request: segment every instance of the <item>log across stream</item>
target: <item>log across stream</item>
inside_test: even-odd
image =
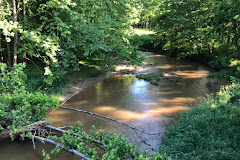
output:
[[[190,109],[189,103],[196,101],[198,97],[204,97],[208,94],[214,93],[218,91],[221,85],[225,84],[225,81],[209,79],[207,77],[212,70],[207,67],[200,64],[186,61],[172,59],[162,55],[149,54],[146,59],[154,65],[150,68],[142,72],[173,71],[182,78],[177,82],[166,79],[161,79],[159,86],[154,86],[143,80],[139,80],[133,75],[117,75],[104,80],[76,95],[66,103],[62,107],[71,107],[80,110],[84,110],[106,116],[121,121],[143,132],[137,132],[130,128],[108,120],[97,117],[93,115],[85,114],[72,110],[62,108],[50,113],[48,121],[52,120],[54,127],[73,125],[79,120],[84,126],[84,128],[90,132],[92,125],[95,125],[97,129],[103,129],[107,131],[111,130],[120,133],[128,138],[130,142],[137,145],[142,148],[146,148],[152,152],[158,149],[161,142],[161,138],[166,130],[167,126],[173,123],[179,112]],[[43,148],[47,150],[53,147],[49,145],[44,145],[36,142],[36,151],[34,151],[31,141],[24,143],[18,142],[0,141],[0,149],[1,159],[16,160],[38,160],[42,158],[41,152]],[[74,159],[79,158],[63,151],[53,159],[59,160]],[[153,133],[162,133],[155,135]]]

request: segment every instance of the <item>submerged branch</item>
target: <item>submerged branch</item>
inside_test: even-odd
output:
[[[69,149],[66,147],[65,147],[61,144],[50,139],[45,138],[37,136],[34,136],[34,140],[35,139],[39,141],[44,142],[57,146],[59,146],[65,150],[76,155],[81,158],[85,159],[86,160],[90,160],[92,159],[86,156],[82,153],[77,151],[78,150],[73,149]]]
[[[68,132],[59,128],[54,127],[49,125],[46,125],[45,128],[57,131],[62,133],[66,133]],[[93,142],[97,144],[104,145],[106,145],[104,143],[97,140],[90,140]],[[84,139],[85,139],[87,138],[82,135],[75,133],[73,135],[80,137]]]
[[[161,132],[159,133],[147,133],[132,126],[128,124],[122,122],[118,120],[105,116],[95,113],[86,111],[85,110],[81,110],[76,108],[68,107],[62,107],[62,106],[58,108],[72,110],[86,114],[99,117],[112,121],[119,124],[127,127],[142,133],[142,134],[151,135],[159,135],[163,134]]]

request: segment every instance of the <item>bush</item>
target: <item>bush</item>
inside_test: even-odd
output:
[[[161,146],[160,147],[160,153],[165,153],[165,152],[174,158],[179,159],[212,159],[216,160],[235,159],[240,159],[240,125],[240,84],[237,84],[226,87],[221,90],[218,94],[217,99],[210,98],[204,101],[201,105],[186,112],[181,115],[179,120],[172,126],[168,130]]]
[[[26,75],[23,70],[26,64],[21,64],[15,65],[15,71],[8,71],[6,64],[1,64],[2,71],[0,74],[1,78],[0,107],[0,131],[4,128],[9,129],[12,135],[12,139],[15,133],[20,133],[25,126],[40,120],[44,120],[47,116],[47,110],[50,106],[54,109],[58,107],[59,103],[57,99],[53,99],[47,95],[39,92],[34,93],[30,93],[26,91]]]

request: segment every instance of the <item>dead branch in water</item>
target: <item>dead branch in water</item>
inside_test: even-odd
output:
[[[56,127],[59,129],[64,129],[71,128],[71,126],[64,126],[60,127]]]
[[[45,128],[57,131],[62,133],[66,133],[68,132],[59,128],[54,127],[49,125],[46,125]],[[97,144],[104,145],[106,145],[104,143],[97,140],[93,140],[91,141]],[[87,138],[82,135],[75,133],[73,135],[80,137],[84,139],[85,139]]]
[[[71,110],[75,111],[90,115],[100,117],[104,119],[106,119],[114,122],[127,127],[137,131],[143,134],[150,135],[159,135],[163,134],[161,132],[159,133],[147,133],[132,126],[128,124],[122,122],[118,120],[105,116],[95,113],[86,111],[85,110],[81,110],[76,108],[69,107],[64,107],[62,106],[58,108]]]
[[[43,126],[47,124],[47,122],[45,121],[38,121],[34,123],[28,125],[22,129],[22,132],[32,131],[36,131]],[[10,138],[10,130],[6,129],[2,129],[4,130],[0,131],[0,140],[1,140],[5,139]],[[16,135],[17,135],[21,133],[17,133]]]
[[[31,139],[32,139],[33,147],[35,151],[35,144],[34,140],[38,140],[39,141],[44,142],[57,146],[59,146],[65,150],[74,154],[83,159],[87,160],[91,160],[92,159],[88,157],[84,155],[84,154],[77,151],[73,149],[69,149],[61,144],[50,139],[45,138],[38,136],[36,136],[36,131],[42,131],[44,128],[54,130],[62,133],[66,133],[67,131],[47,125],[47,122],[45,121],[39,121],[28,125],[21,130],[24,132],[31,131],[35,131],[33,137],[27,137]],[[1,140],[5,139],[10,138],[10,131],[6,129],[2,129],[4,130],[0,131],[0,140]],[[95,143],[103,145],[105,145],[101,142],[96,140],[91,140]],[[81,137],[85,139],[85,137],[75,133],[74,135],[77,136]],[[17,133],[16,135],[20,134],[21,133]]]
[[[41,142],[45,142],[56,146],[59,146],[68,152],[72,153],[76,155],[81,158],[85,159],[86,160],[90,160],[92,159],[86,156],[82,153],[77,151],[78,150],[73,149],[69,149],[66,147],[65,147],[61,144],[50,139],[45,138],[37,136],[34,136],[34,140],[35,139]]]

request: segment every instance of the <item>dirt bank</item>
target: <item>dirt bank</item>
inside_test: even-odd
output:
[[[105,74],[97,76],[98,77],[92,77],[86,78],[82,80],[77,83],[74,83],[70,81],[67,86],[69,86],[64,88],[64,89],[66,93],[64,96],[60,96],[59,99],[61,105],[65,103],[75,95],[93,85],[107,78],[120,73],[119,71],[114,71],[116,72],[106,72]]]

